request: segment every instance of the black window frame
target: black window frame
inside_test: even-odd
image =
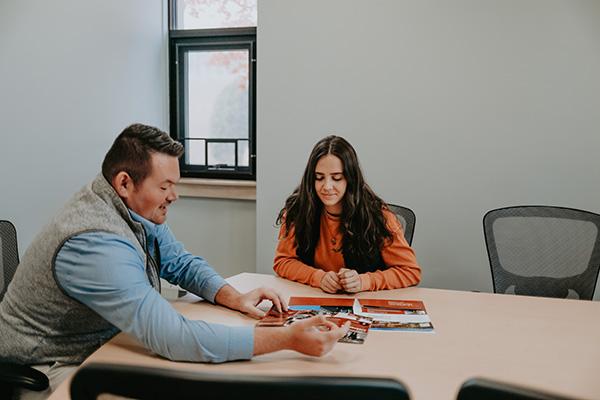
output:
[[[187,153],[188,149],[187,144],[191,139],[185,137],[187,126],[186,103],[187,89],[184,58],[187,51],[194,50],[234,50],[241,49],[248,50],[249,59],[248,70],[248,89],[249,95],[248,104],[249,108],[248,135],[249,158],[247,167],[236,166],[227,168],[220,166],[209,166],[205,154],[205,166],[187,164],[185,155],[180,158],[180,171],[182,177],[242,180],[256,180],[256,33],[256,27],[182,30],[174,29],[174,13],[171,7],[174,2],[170,1],[171,22],[169,32],[169,85],[170,131],[173,138],[183,144]],[[237,139],[215,138],[210,138],[208,142],[232,142]],[[237,164],[238,155],[236,142],[235,160]],[[209,143],[205,142],[205,150]]]

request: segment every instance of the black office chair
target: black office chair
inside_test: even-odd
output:
[[[20,365],[10,362],[1,361],[1,354],[0,357],[0,399],[11,399],[16,388],[23,388],[35,391],[42,391],[48,389],[49,383],[47,376],[39,371],[27,366]],[[19,262],[17,239],[16,230],[13,224],[8,221],[0,220],[0,273],[2,277],[0,280],[0,303],[4,297],[8,286],[13,277]]]
[[[187,371],[95,363],[86,364],[76,372],[71,383],[70,392],[72,400],[92,400],[103,394],[121,396],[136,399],[166,399],[170,398],[185,399],[239,399],[243,398],[258,399],[315,400],[319,399],[328,400],[335,398],[348,400],[355,399],[400,400],[409,399],[408,392],[402,384],[395,380],[380,378],[326,377],[305,376],[295,377],[257,376],[200,373]]]
[[[409,245],[411,245],[414,233],[416,221],[416,217],[414,212],[410,209],[405,207],[387,203],[387,207],[395,214],[399,221],[404,231],[405,238]]]
[[[17,239],[16,230],[14,226],[10,221],[0,220],[0,274],[2,275],[2,279],[0,279],[0,301],[2,300],[6,292],[9,283],[14,275],[19,262]]]
[[[585,211],[561,207],[541,206],[516,206],[497,209],[488,212],[483,219],[485,240],[491,268],[494,292],[524,295],[592,300],[600,268],[600,215]]]
[[[568,400],[567,398],[531,389],[481,378],[473,378],[466,381],[461,387],[457,396],[457,400],[479,400],[483,399],[488,400]]]

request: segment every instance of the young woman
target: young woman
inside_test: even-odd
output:
[[[421,273],[413,251],[405,240],[401,226],[395,216],[371,189],[364,180],[355,150],[346,140],[338,136],[328,136],[317,143],[311,153],[301,183],[287,199],[277,218],[277,224],[281,224],[279,239],[274,261],[274,270],[281,277],[318,287],[329,294],[341,291],[353,293],[363,291],[400,288],[419,284]]]

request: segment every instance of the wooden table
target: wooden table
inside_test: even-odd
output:
[[[555,299],[444,290],[415,287],[405,289],[360,293],[357,297],[423,300],[434,325],[434,333],[371,331],[363,345],[338,343],[332,352],[321,358],[308,357],[288,350],[256,357],[251,361],[231,362],[217,365],[168,361],[151,353],[129,335],[121,333],[92,354],[85,362],[105,362],[219,373],[238,373],[262,375],[327,375],[389,377],[400,380],[407,386],[413,399],[454,399],[461,384],[469,378],[477,376],[500,380],[582,399],[600,399],[600,302]],[[227,280],[242,293],[260,286],[271,286],[287,296],[328,296],[319,290],[269,275],[242,273]],[[187,318],[233,325],[248,325],[257,322],[236,312],[204,302],[177,301],[172,305]],[[49,399],[68,399],[69,381],[65,381]]]

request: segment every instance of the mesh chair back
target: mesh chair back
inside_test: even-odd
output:
[[[9,283],[14,275],[19,262],[17,239],[16,230],[14,226],[10,221],[0,220],[0,301],[3,298]]]
[[[0,362],[0,398],[5,399],[12,399],[16,388],[24,388],[33,391],[43,391],[47,389],[49,385],[49,381],[46,375],[39,371],[29,366],[20,365],[10,362]],[[4,297],[8,286],[14,275],[19,263],[18,249],[16,229],[13,224],[8,221],[0,220],[0,302]]]
[[[567,208],[546,206],[515,206],[489,211],[484,217],[484,234],[493,278],[494,292],[549,297],[583,299],[592,300],[600,267],[600,215],[585,211]]]
[[[160,399],[164,398],[193,399],[203,398],[236,399],[245,398],[264,399],[315,400],[319,399],[330,400],[334,398],[350,399],[408,400],[409,396],[404,386],[399,382],[391,379],[350,377],[323,377],[239,376],[228,374],[210,374],[187,371],[95,363],[85,365],[76,372],[71,383],[70,391],[72,400],[92,400],[103,394],[122,396],[135,399]]]
[[[405,207],[391,204],[388,203],[387,205],[390,210],[395,214],[403,229],[405,238],[409,245],[411,245],[414,233],[416,221],[416,217],[414,212],[410,209]]]
[[[568,400],[567,398],[531,389],[503,383],[481,378],[472,378],[464,383],[461,387],[457,396],[457,400],[478,400],[482,399],[489,400],[504,400],[508,399],[515,400]]]

